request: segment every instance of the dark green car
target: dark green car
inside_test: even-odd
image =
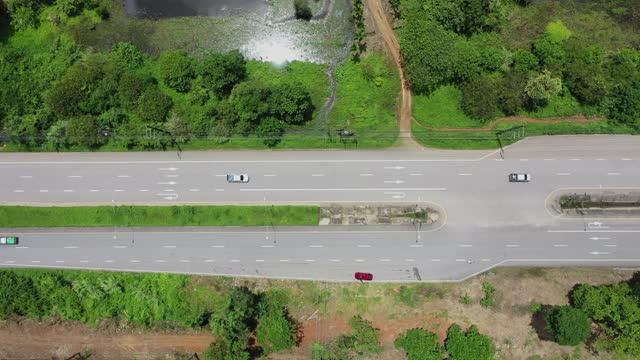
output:
[[[17,237],[10,236],[8,237],[0,237],[0,245],[17,245],[19,241],[19,238]]]

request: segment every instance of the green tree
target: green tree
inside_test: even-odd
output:
[[[139,99],[136,113],[140,119],[146,122],[164,122],[172,105],[172,101],[170,97],[166,95],[156,86],[153,85],[148,87],[142,94]]]
[[[112,53],[119,63],[125,67],[129,69],[134,69],[142,67],[145,59],[143,53],[134,45],[130,43],[120,42],[114,44],[112,48]]]
[[[482,286],[482,290],[484,294],[484,298],[481,301],[481,305],[487,307],[495,305],[494,294],[496,290],[496,289],[492,284],[487,281],[483,281]]]
[[[499,105],[500,109],[505,115],[509,116],[516,115],[524,107],[526,100],[525,88],[527,79],[524,73],[510,72],[501,80],[497,90],[498,91]]]
[[[235,85],[246,79],[247,74],[246,65],[246,61],[243,55],[237,50],[233,50],[227,53],[219,53],[213,54],[205,58],[200,65],[199,72],[202,77],[203,85],[210,90],[220,98],[228,96]]]
[[[79,14],[82,10],[84,6],[84,0],[56,0],[56,6],[60,11],[68,16],[75,16]]]
[[[590,321],[586,313],[580,309],[567,306],[555,306],[547,314],[545,318],[546,324],[546,329],[554,338],[557,343],[561,345],[568,345],[575,346],[585,341],[588,337],[590,333]]]
[[[607,111],[609,118],[620,123],[627,124],[640,129],[640,79],[638,79],[629,84],[620,84],[614,88],[608,100],[608,109]]]
[[[31,27],[35,27],[39,24],[38,17],[42,7],[46,1],[36,0],[7,0],[5,1],[11,20],[11,24],[15,30],[19,31]]]
[[[290,349],[295,346],[297,341],[296,330],[294,326],[288,318],[285,307],[277,305],[267,305],[267,309],[265,313],[260,316],[256,330],[256,337],[265,354],[269,354],[275,352]]]
[[[480,334],[477,327],[473,325],[464,333],[459,325],[454,324],[448,329],[447,338],[445,341],[445,348],[448,354],[448,359],[453,360],[493,360],[495,355],[495,348],[491,338],[486,335]]]
[[[239,84],[234,87],[229,98],[229,102],[238,118],[238,122],[236,124],[236,128],[239,133],[247,134],[253,131],[264,117],[269,113],[269,108],[268,99],[270,95],[270,91],[264,84],[254,81],[249,82],[244,82]]]
[[[496,116],[498,109],[498,89],[496,85],[496,81],[492,78],[486,75],[482,75],[474,78],[467,83],[463,85],[461,89],[463,94],[461,105],[462,110],[469,116],[481,120],[487,120]]]
[[[202,354],[202,360],[234,360],[231,355],[229,348],[223,339],[217,339],[216,341],[212,342]]]
[[[128,71],[123,73],[119,80],[118,89],[119,103],[125,108],[131,110],[137,107],[140,98],[148,86],[151,86],[151,82],[143,76],[131,71]]]
[[[572,32],[566,27],[562,21],[558,19],[555,21],[548,24],[545,31],[545,35],[549,38],[549,40],[555,43],[561,43],[567,40],[572,36]]]
[[[574,96],[580,101],[585,104],[596,105],[602,102],[606,95],[609,81],[603,67],[604,51],[600,46],[589,46],[582,41],[576,39],[572,39],[567,42],[568,56],[567,64],[564,69],[564,79],[566,85]]]
[[[382,349],[379,343],[379,329],[375,329],[370,321],[366,320],[359,316],[353,316],[349,321],[352,328],[352,340],[353,350],[359,355],[372,354],[381,352]]]
[[[516,72],[520,72],[525,73],[536,69],[538,65],[538,58],[534,54],[527,50],[523,49],[519,49],[514,53],[513,58],[513,70]]]
[[[191,87],[191,81],[195,74],[193,67],[193,59],[183,50],[174,50],[172,51],[168,51],[161,54],[158,63],[158,70],[160,77],[165,84],[179,92],[188,92]]]
[[[226,301],[224,306],[216,309],[212,315],[211,322],[211,327],[216,334],[222,337],[229,346],[232,352],[246,349],[250,329],[257,314],[258,297],[246,287],[233,287],[227,296]]]
[[[404,350],[406,353],[408,360],[441,360],[443,357],[442,350],[438,342],[438,335],[423,329],[412,329],[407,331],[396,339],[394,344],[396,348]]]
[[[71,143],[90,148],[96,148],[105,143],[104,135],[99,127],[97,120],[93,115],[82,115],[72,118],[67,125],[67,137]]]
[[[51,126],[48,131],[46,137],[49,144],[58,151],[63,148],[66,148],[69,144],[69,140],[67,136],[67,131],[68,121],[58,121]]]
[[[539,104],[543,104],[553,96],[558,95],[562,89],[562,83],[561,79],[552,77],[550,71],[544,70],[540,74],[534,75],[529,78],[525,87],[525,92],[530,99]]]
[[[544,34],[533,43],[533,52],[538,59],[540,60],[541,64],[551,70],[557,71],[561,70],[566,60],[567,55],[563,42],[557,42],[551,39],[550,35]]]
[[[272,115],[288,124],[296,125],[300,125],[309,120],[310,120],[313,110],[313,106],[310,93],[303,85],[297,82],[283,82],[272,87],[268,98],[269,107]]]
[[[274,147],[280,142],[283,135],[285,131],[285,125],[283,121],[272,117],[269,117],[261,121],[256,130],[257,135],[262,138],[265,145],[269,147]]]

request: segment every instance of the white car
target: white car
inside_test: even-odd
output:
[[[528,182],[531,180],[531,176],[530,174],[522,173],[513,173],[509,175],[509,182]]]
[[[227,177],[227,181],[231,183],[248,183],[249,181],[249,176],[246,174],[228,174]]]

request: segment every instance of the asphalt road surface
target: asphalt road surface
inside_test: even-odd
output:
[[[57,267],[159,271],[336,280],[351,280],[354,271],[373,272],[376,280],[395,281],[445,281],[462,279],[497,265],[571,265],[640,266],[640,219],[555,218],[545,207],[546,197],[555,190],[566,188],[585,189],[640,188],[640,138],[629,136],[532,137],[505,149],[504,153],[497,151],[305,151],[215,152],[165,153],[0,154],[0,202],[6,204],[56,205],[85,204],[257,204],[354,202],[436,204],[445,210],[446,223],[434,232],[417,228],[380,227],[250,228],[208,228],[195,231],[176,229],[155,229],[151,231],[124,229],[103,229],[91,232],[5,229],[22,237],[19,247],[0,247],[0,264],[7,266]],[[227,173],[247,173],[252,178],[248,184],[227,184]],[[509,183],[507,177],[510,172],[531,173],[531,183]]]

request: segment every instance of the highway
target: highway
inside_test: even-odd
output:
[[[412,227],[353,227],[271,228],[129,229],[57,230],[2,229],[6,233],[20,235],[21,246],[0,248],[0,265],[11,266],[111,269],[329,280],[351,280],[354,271],[372,271],[377,281],[457,281],[497,265],[573,265],[640,266],[640,219],[567,219],[550,214],[544,201],[554,190],[566,188],[640,188],[640,138],[629,136],[530,137],[505,149],[503,155],[498,151],[396,150],[368,151],[254,151],[173,153],[42,153],[0,154],[0,203],[25,205],[152,204],[259,204],[394,203],[433,204],[443,209],[444,226],[429,232]],[[228,184],[225,177],[227,173],[247,173],[252,177],[249,184]],[[508,183],[507,174],[522,171],[532,174],[531,183]]]

